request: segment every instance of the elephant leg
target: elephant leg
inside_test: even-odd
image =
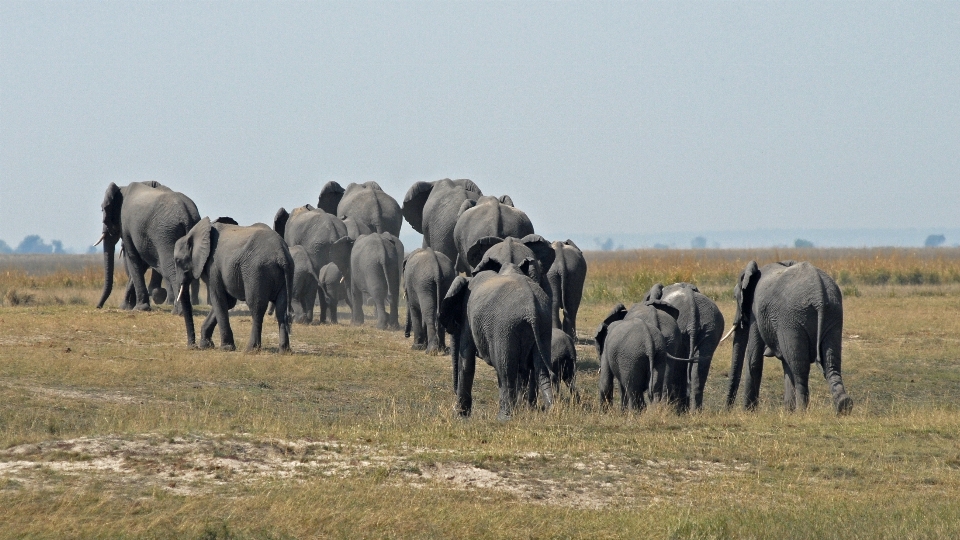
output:
[[[175,294],[169,289],[171,286],[169,280],[164,288],[163,275],[155,269],[150,269],[150,280],[148,284],[148,292],[154,305],[160,305],[169,300],[171,304]]]
[[[354,276],[351,294],[352,302],[351,300],[352,314],[351,323],[354,325],[360,325],[364,324],[363,301],[363,294],[360,288],[358,276]]]
[[[690,387],[693,394],[693,406],[696,411],[701,411],[703,407],[703,397],[706,382],[712,361],[712,355],[701,358],[700,362],[692,366],[691,374],[695,376],[695,379],[691,381]]]
[[[214,325],[219,325],[220,329],[221,344],[220,345],[221,350],[230,351],[235,350],[234,336],[230,325],[228,311],[232,307],[231,298],[225,290],[218,275],[211,271],[210,281],[208,283],[208,288],[214,292],[210,294],[211,308],[211,313],[215,318],[215,324],[211,325],[211,333]]]
[[[518,392],[520,385],[520,363],[524,357],[508,343],[490,343],[489,356],[488,360],[493,364],[498,374],[499,404],[498,420],[502,421],[509,420],[512,416],[513,409],[518,399]]]
[[[194,280],[190,286],[191,302],[193,306],[200,305],[199,295],[200,285],[200,280]]]
[[[551,290],[551,309],[552,327],[554,328],[566,330],[560,317],[560,313],[562,309],[561,301],[562,297],[561,285],[559,276],[555,274],[548,276],[549,283]]]
[[[328,319],[328,296],[322,291],[318,291],[317,298],[320,307],[319,322],[321,324],[327,323]],[[333,309],[334,314],[337,308],[334,304]],[[333,320],[333,313],[330,317],[331,323]]]
[[[464,325],[458,338],[459,346],[454,356],[457,361],[455,380],[457,395],[456,409],[459,415],[465,417],[470,416],[472,409],[472,388],[475,374],[476,360],[476,348],[468,325]]]
[[[428,353],[433,354],[442,351],[442,346],[439,333],[443,331],[439,327],[437,318],[438,312],[437,301],[434,294],[427,293],[418,296],[420,304],[418,305],[421,324],[426,340],[426,349]]]
[[[377,324],[376,322],[376,328],[382,330],[387,329],[390,325],[390,318],[386,310],[386,305],[385,307],[386,299],[380,295],[375,295],[373,298],[375,308]]]
[[[211,309],[207,316],[201,324],[201,339],[198,348],[202,349],[213,348],[212,336],[217,324],[216,315],[213,309]]]
[[[266,305],[260,305],[256,302],[252,302],[247,304],[251,312],[251,330],[250,335],[244,352],[249,353],[259,351],[262,347],[262,331],[263,321],[266,314]],[[278,318],[280,312],[278,306],[277,310]]]
[[[601,410],[606,411],[612,404],[614,385],[614,380],[613,373],[606,355],[602,355],[601,360],[599,379],[599,393]]]
[[[747,371],[745,385],[744,407],[751,410],[756,408],[758,404],[764,359],[763,354],[766,346],[761,337],[755,323],[752,323],[749,329],[749,336],[745,352],[745,360],[747,364]]]
[[[792,411],[794,406],[800,410],[806,410],[809,397],[809,375],[811,360],[815,358],[813,341],[804,328],[799,328],[781,332],[778,338],[781,351],[783,353],[782,360],[785,376],[785,393],[788,389],[787,384],[788,373],[794,390],[792,399],[784,395],[784,406]]]
[[[794,373],[789,364],[784,361],[783,363],[784,377],[784,393],[783,400],[785,410],[794,411],[796,406],[796,393],[794,377],[795,377]]]
[[[423,324],[421,307],[414,304],[408,304],[407,311],[413,338],[412,350],[421,350],[428,349],[427,345],[428,341],[425,336],[425,330]]]
[[[127,283],[125,287],[123,299],[119,307],[124,310],[132,310],[136,303],[136,293],[133,279],[131,277],[133,270],[128,267],[127,271],[128,279]],[[128,264],[124,256],[124,263],[126,267]]]
[[[281,288],[276,300],[277,313],[276,317],[278,322],[279,338],[278,348],[279,352],[288,352],[290,349],[289,335],[291,323],[289,316],[288,304],[290,303],[291,299],[287,297],[287,293],[285,288]]]
[[[149,311],[151,310],[145,275],[149,267],[142,261],[138,255],[129,250],[126,254],[128,262],[128,267],[131,272],[130,278],[133,282],[136,296],[136,303],[132,309],[142,311]]]
[[[388,323],[388,327],[393,330],[399,330],[401,327],[399,321],[399,287],[400,281],[398,273],[394,272],[388,279],[390,280],[390,286],[389,291],[390,309]]]

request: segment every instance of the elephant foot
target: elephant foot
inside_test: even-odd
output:
[[[224,343],[226,344],[222,344],[220,348],[222,351],[226,351],[230,352],[235,351],[236,348],[234,344],[230,343]]]
[[[167,297],[167,292],[165,288],[154,289],[151,294],[151,298],[154,304],[160,305],[164,303]]]
[[[214,344],[211,340],[207,339],[201,339],[201,340],[198,345],[198,348],[202,350],[205,349],[209,349],[214,348]]]
[[[847,415],[851,413],[854,405],[852,398],[844,394],[840,399],[836,400],[835,407],[836,411],[838,415]]]
[[[131,310],[135,307],[133,305],[129,303],[124,301],[119,305],[119,309],[124,310]]]
[[[152,311],[151,307],[149,303],[140,303],[142,304],[137,304],[133,309],[136,311]]]
[[[421,343],[415,343],[411,346],[411,350],[415,350],[418,351],[422,350],[426,350],[426,345]]]

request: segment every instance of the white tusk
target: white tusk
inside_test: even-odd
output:
[[[734,326],[724,335],[718,344],[721,343],[727,339],[734,330],[735,328],[735,326]]]
[[[181,302],[185,290],[187,286],[184,284],[182,284],[176,300],[177,302]]]
[[[341,279],[339,283],[342,283],[340,284],[344,283],[345,279],[345,277],[341,277]]]
[[[103,241],[105,237],[105,233],[104,232],[93,246],[95,246],[94,247],[98,245]]]

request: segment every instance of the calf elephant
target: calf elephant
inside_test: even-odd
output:
[[[553,327],[564,330],[572,339],[577,340],[576,325],[577,315],[582,297],[583,290],[587,269],[587,263],[581,251],[571,239],[564,242],[556,241],[551,244],[555,252],[554,261],[547,271],[546,278],[551,288],[552,312]]]
[[[349,292],[347,289],[343,275],[335,263],[329,263],[320,270],[318,277],[319,288],[320,322],[323,323],[329,322],[333,324],[338,324],[338,306],[341,301],[345,301],[348,305],[352,305],[349,298]]]
[[[389,233],[361,235],[354,245],[351,256],[351,266],[353,274],[350,296],[352,303],[352,323],[358,325],[365,321],[361,301],[365,294],[373,300],[377,316],[377,328],[382,329],[388,328],[399,329],[398,311],[399,299],[400,270],[402,261],[403,245],[397,237]],[[390,310],[387,314],[385,305],[389,298]]]
[[[407,302],[407,313],[405,337],[409,337],[413,333],[413,350],[425,349],[428,354],[446,351],[444,330],[438,321],[438,316],[440,303],[456,276],[452,261],[444,254],[427,247],[417,249],[403,260],[403,285]]]
[[[407,192],[403,201],[402,212],[405,219],[417,232],[423,235],[423,247],[429,247],[446,256],[452,261],[456,261],[458,252],[453,235],[462,204],[467,200],[477,201],[482,195],[481,190],[471,181],[467,179],[452,180],[443,179],[432,182],[415,182]]]
[[[565,383],[576,402],[580,401],[579,391],[576,385],[576,367],[577,355],[574,341],[568,334],[558,329],[553,329],[551,337],[551,368],[552,374],[551,379],[555,393],[559,394],[561,381]]]
[[[103,226],[101,238],[97,243],[104,242],[104,287],[96,308],[102,308],[112,291],[115,259],[115,247],[118,241],[123,241],[125,265],[135,293],[135,300],[131,308],[138,310],[150,310],[150,291],[144,277],[147,270],[152,267],[170,283],[170,292],[179,290],[180,283],[177,279],[173,253],[176,241],[187,233],[200,219],[196,205],[185,195],[156,182],[133,182],[121,188],[112,182],[107,188],[102,205]],[[157,294],[156,298],[162,301],[173,294]],[[151,283],[159,290],[159,279],[155,276]],[[124,308],[129,304],[125,294]],[[179,306],[175,305],[174,312],[180,312]]]
[[[723,333],[724,319],[717,305],[709,298],[701,293],[694,285],[687,283],[676,283],[665,287],[659,283],[654,285],[646,295],[643,301],[661,301],[677,309],[677,324],[681,333],[681,340],[677,356],[685,358],[697,357],[701,360],[695,364],[669,362],[667,365],[666,380],[668,399],[676,405],[679,412],[686,412],[692,405],[697,411],[702,409],[704,389],[711,365],[713,356]]]
[[[457,412],[463,416],[469,416],[472,410],[472,390],[477,354],[496,370],[499,388],[499,419],[505,420],[511,417],[521,384],[526,383],[528,403],[536,403],[538,389],[542,395],[545,407],[549,409],[553,402],[550,361],[551,329],[549,314],[550,305],[545,293],[526,273],[533,260],[526,260],[519,266],[509,263],[498,272],[484,271],[471,278],[457,277],[441,302],[440,320],[454,340],[451,349],[454,388],[457,394]],[[530,373],[530,380],[522,382],[520,373]]]
[[[295,245],[288,248],[294,264],[294,275],[291,304],[294,322],[301,323],[312,323],[314,308],[318,293],[318,274],[315,270],[312,263],[303,246]]]
[[[814,362],[820,367],[830,387],[835,409],[840,415],[852,411],[853,401],[847,394],[841,376],[841,349],[843,318],[842,295],[837,285],[829,275],[807,262],[786,261],[768,264],[760,269],[755,261],[750,261],[740,275],[734,289],[737,310],[731,331],[734,337],[727,403],[731,406],[735,400],[745,358],[748,366],[744,404],[747,409],[755,408],[758,402],[764,356],[780,358],[784,371],[784,406],[790,410],[807,407],[809,394],[808,383],[810,367]]]
[[[400,205],[375,182],[366,182],[362,184],[350,183],[345,191],[337,182],[331,181],[322,188],[318,203],[319,208],[344,220],[351,219],[357,224],[359,230],[379,233],[387,232],[398,237],[403,221]]]
[[[459,272],[472,272],[473,269],[469,263],[468,251],[481,239],[487,237],[508,238],[506,237],[522,238],[535,232],[531,222],[525,213],[515,208],[511,199],[505,195],[499,199],[487,196],[481,197],[477,200],[467,199],[461,205],[453,236],[457,251],[456,267]]]
[[[290,314],[289,300],[292,296],[294,273],[294,263],[286,244],[280,236],[266,225],[259,223],[246,227],[238,226],[231,218],[221,218],[214,222],[205,217],[176,243],[174,251],[178,283],[182,283],[180,293],[189,346],[196,344],[192,307],[188,294],[183,294],[188,284],[199,278],[206,282],[211,310],[202,324],[200,348],[212,347],[212,335],[216,326],[220,324],[221,350],[235,350],[235,345],[228,314],[238,300],[246,302],[252,317],[251,333],[246,351],[258,350],[261,346],[262,323],[269,303],[274,302],[279,329],[279,351],[289,351]]]

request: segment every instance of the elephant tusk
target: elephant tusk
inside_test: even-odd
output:
[[[105,238],[106,233],[103,233],[94,245],[93,245],[94,247],[100,244]]]
[[[718,344],[723,342],[724,341],[732,334],[735,329],[735,326],[733,326],[721,339],[718,343]]]
[[[341,279],[339,283],[342,284],[345,282],[345,277],[341,277]]]
[[[183,298],[184,292],[187,286],[186,284],[182,284],[177,297],[176,302],[181,302],[182,298]]]

